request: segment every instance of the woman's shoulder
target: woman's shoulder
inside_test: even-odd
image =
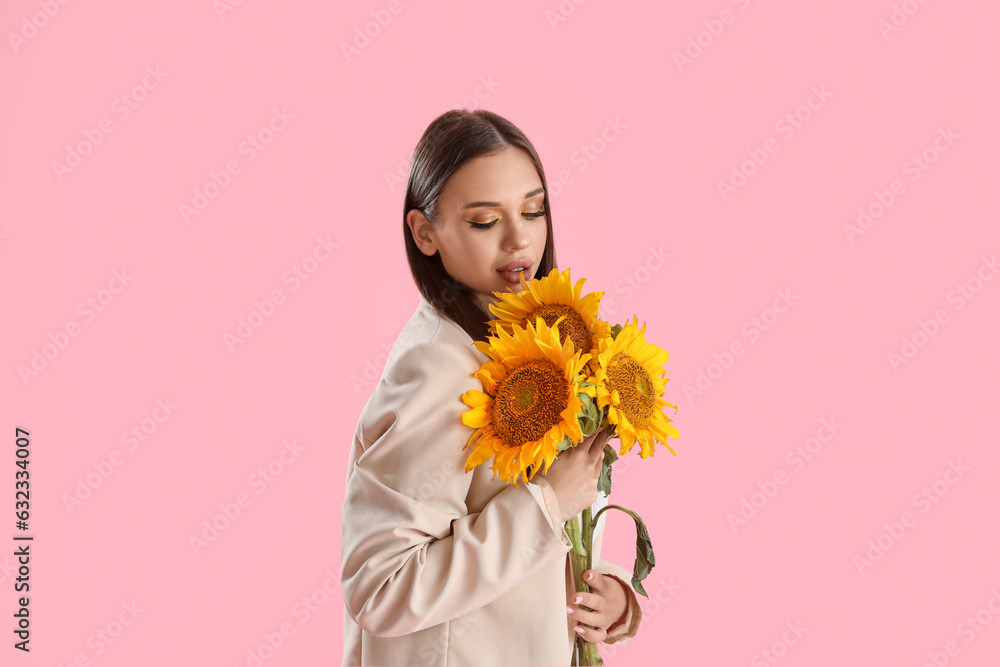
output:
[[[458,415],[468,409],[461,398],[464,392],[482,388],[481,381],[474,375],[488,357],[476,348],[472,339],[463,329],[438,313],[432,305],[422,300],[392,346],[381,377],[363,410],[358,424],[362,442],[372,443],[398,419],[402,431],[410,431],[432,419],[464,430]]]
[[[397,382],[408,378],[414,372],[430,372],[435,375],[457,372],[468,375],[478,370],[487,357],[475,347],[473,339],[457,324],[443,315],[421,295],[414,313],[402,329],[389,352],[383,375],[384,379]]]

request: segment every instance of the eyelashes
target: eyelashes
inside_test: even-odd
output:
[[[496,219],[488,223],[477,223],[466,220],[474,229],[485,230],[494,226],[497,221]],[[543,217],[546,212],[544,209],[537,212],[528,213],[522,214],[527,218],[536,218]]]

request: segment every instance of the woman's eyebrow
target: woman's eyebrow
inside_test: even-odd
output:
[[[460,210],[463,210],[471,208],[486,207],[497,207],[501,206],[501,202],[485,201],[475,201],[462,206]],[[527,199],[531,197],[544,192],[544,187],[540,187],[527,193],[523,199]]]

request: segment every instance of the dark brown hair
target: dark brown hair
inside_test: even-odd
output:
[[[433,223],[437,221],[439,197],[448,179],[463,165],[476,158],[497,153],[509,147],[521,149],[532,162],[545,189],[544,204],[547,233],[543,255],[534,276],[528,278],[547,276],[556,263],[547,184],[541,162],[533,145],[519,129],[506,119],[490,111],[480,109],[475,111],[451,110],[436,118],[427,128],[414,150],[404,202],[403,225],[405,249],[413,278],[423,297],[443,315],[454,321],[475,340],[485,340],[488,334],[487,322],[495,317],[481,307],[468,287],[450,277],[444,267],[439,252],[430,257],[420,251],[406,222],[407,212],[418,209]]]

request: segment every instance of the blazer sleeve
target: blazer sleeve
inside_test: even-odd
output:
[[[602,559],[594,570],[599,573],[611,576],[623,584],[627,592],[627,605],[626,618],[622,624],[611,628],[603,643],[608,644],[618,644],[623,643],[637,634],[642,618],[642,610],[638,602],[637,595],[631,584],[632,573],[617,565]]]
[[[371,635],[391,637],[412,633],[453,619],[488,604],[516,584],[570,550],[572,544],[562,525],[552,516],[538,484],[508,485],[478,512],[469,513],[466,500],[474,473],[463,468],[470,450],[464,448],[474,430],[461,423],[460,414],[469,409],[460,398],[464,391],[483,388],[473,374],[479,367],[474,351],[435,341],[419,343],[405,350],[379,383],[358,427],[364,450],[350,466],[342,514],[342,589],[348,614]]]

